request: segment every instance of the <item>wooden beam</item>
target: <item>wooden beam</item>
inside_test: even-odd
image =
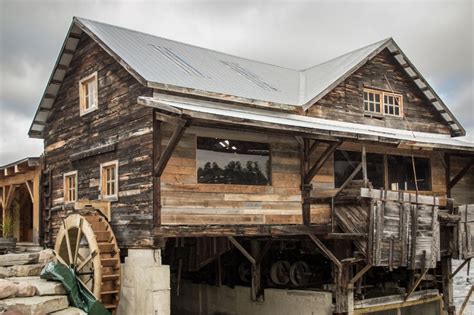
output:
[[[448,188],[448,190],[452,189],[465,175],[474,164],[474,158],[471,158],[470,160],[463,168],[453,179],[449,181]]]
[[[364,143],[362,146],[362,165],[363,179],[364,187],[367,188],[368,186],[368,175],[367,168],[366,151],[366,147]]]
[[[347,187],[354,178],[360,171],[362,168],[362,163],[359,163],[359,164],[350,175],[337,191],[334,196],[335,197],[343,190]]]
[[[161,225],[161,179],[157,176],[153,176],[153,223],[154,227]],[[153,165],[158,165],[161,155],[161,123],[158,119],[154,119],[153,124]],[[156,116],[156,109],[155,114]]]
[[[471,287],[462,304],[460,310],[458,314],[461,315],[465,314],[464,313],[464,311],[468,303],[470,298],[474,291],[474,285],[471,285]]]
[[[370,264],[368,264],[363,268],[350,280],[349,285],[354,285],[366,272],[372,268],[372,265]]]
[[[314,177],[319,171],[327,160],[335,151],[342,143],[344,141],[340,141],[330,144],[321,156],[314,164],[305,175],[304,180],[306,184],[312,183],[311,182]]]
[[[464,260],[462,264],[457,267],[456,270],[449,275],[449,279],[453,279],[456,274],[467,264],[470,262],[471,258],[467,258],[469,259]]]
[[[193,226],[187,225],[163,225],[154,228],[154,236],[158,238],[185,237],[223,237],[230,236],[253,237],[261,236],[266,237],[302,236],[304,236],[310,233],[320,235],[324,235],[328,233],[327,224],[313,224],[308,226],[300,225],[267,225],[261,224],[259,225],[197,225]]]
[[[175,125],[179,125],[183,126],[186,124],[186,120],[183,119],[178,116],[174,116],[165,114],[155,110],[155,119],[159,120],[163,122],[169,123]]]
[[[250,255],[246,249],[232,236],[228,236],[229,241],[241,252],[244,257],[246,257],[249,262],[253,265],[257,264],[255,258]]]
[[[308,235],[311,239],[323,253],[324,254],[332,261],[337,268],[337,269],[341,270],[342,266],[342,264],[336,256],[319,240],[316,236],[312,234],[308,234]]]
[[[33,182],[31,181],[26,181],[25,184],[29,193],[29,194],[31,198],[32,203],[34,203],[34,197],[33,186]]]
[[[165,150],[161,155],[154,167],[154,176],[159,177],[161,176],[174,150],[181,139],[183,135],[185,130],[190,124],[189,120],[185,125],[177,125],[172,135],[169,140],[168,144]]]
[[[428,268],[424,268],[423,271],[413,285],[408,291],[404,299],[406,302],[408,299],[418,286],[421,282],[428,271],[429,270]]]

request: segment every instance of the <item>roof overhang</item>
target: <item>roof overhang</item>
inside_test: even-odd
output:
[[[24,173],[35,169],[39,164],[40,157],[28,157],[0,167],[0,179],[2,178],[9,177]]]
[[[267,129],[290,134],[306,134],[320,137],[352,139],[394,144],[403,147],[416,147],[430,149],[442,149],[474,152],[474,143],[455,138],[448,135],[418,132],[344,122],[299,115],[255,108],[245,108],[212,102],[164,95],[160,98],[139,96],[137,102],[142,105],[148,106],[173,115],[184,116],[196,120]]]

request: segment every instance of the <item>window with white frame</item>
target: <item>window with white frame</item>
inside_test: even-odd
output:
[[[386,115],[399,117],[403,115],[403,105],[402,107],[403,100],[402,95],[389,92],[382,91],[369,89],[364,89],[364,111],[369,114]]]
[[[113,161],[101,164],[101,195],[102,199],[107,200],[115,201],[118,197],[118,161]]]
[[[94,73],[80,80],[79,85],[80,110],[80,115],[86,114],[98,108],[98,91],[97,72]]]
[[[73,171],[64,174],[64,181],[63,185],[64,193],[64,201],[65,203],[69,203],[77,201],[77,188],[78,184],[77,183],[77,171]]]

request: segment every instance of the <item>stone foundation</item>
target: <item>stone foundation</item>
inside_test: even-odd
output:
[[[128,254],[122,267],[121,294],[117,315],[137,314],[170,315],[170,275],[169,266],[161,265],[161,254],[160,250],[146,249],[129,249]]]

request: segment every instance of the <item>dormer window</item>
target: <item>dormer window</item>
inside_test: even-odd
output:
[[[364,113],[371,115],[384,115],[401,117],[403,114],[403,106],[402,108],[403,100],[402,95],[389,92],[382,91],[369,89],[364,89]]]
[[[98,107],[98,91],[97,72],[94,73],[80,80],[79,85],[80,110],[80,116],[84,115],[97,109]]]

